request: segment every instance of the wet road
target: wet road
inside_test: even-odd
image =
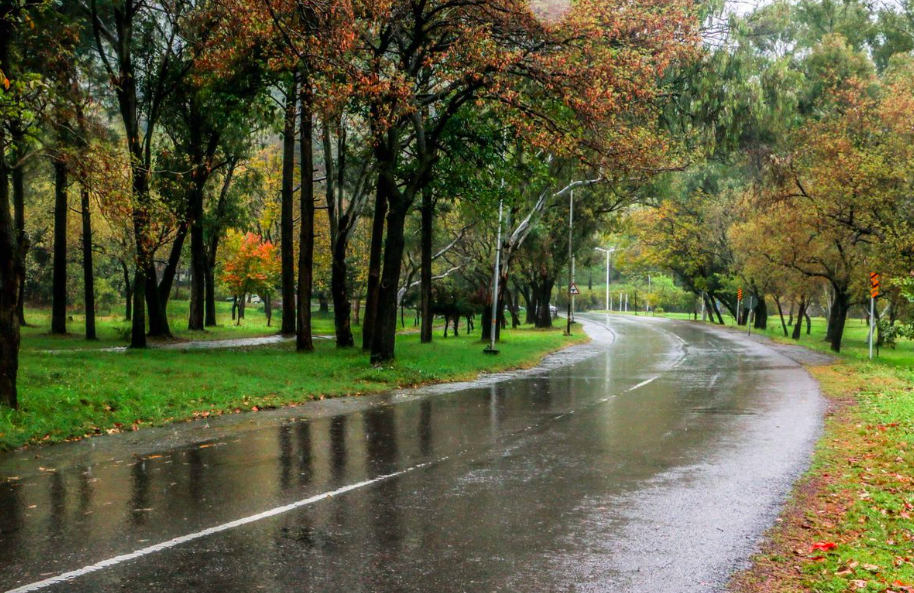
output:
[[[730,573],[743,565],[806,463],[819,430],[824,405],[811,378],[789,357],[737,335],[684,322],[597,316],[587,327],[595,341],[552,358],[546,369],[477,384],[317,403],[302,408],[120,435],[0,456],[0,590],[173,592],[342,591],[536,591],[689,592],[722,590]]]

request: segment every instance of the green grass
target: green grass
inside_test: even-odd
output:
[[[79,339],[47,336],[40,327],[29,329],[23,341],[19,382],[21,407],[19,411],[0,410],[0,450],[37,442],[55,442],[100,433],[166,423],[201,416],[297,404],[317,398],[373,393],[399,387],[472,378],[484,371],[495,371],[534,365],[546,354],[585,338],[580,335],[570,339],[563,336],[561,330],[543,331],[526,328],[505,332],[500,357],[484,356],[478,336],[442,339],[438,330],[434,344],[422,345],[414,332],[398,335],[396,362],[382,368],[372,366],[360,349],[337,350],[332,341],[317,341],[314,354],[297,354],[291,344],[235,350],[97,352],[84,350],[50,353],[45,350],[61,350],[61,344],[76,345]],[[112,324],[106,326],[103,344],[120,343]],[[220,337],[235,336],[228,326],[211,333]],[[246,322],[257,328],[251,312]],[[30,312],[31,321],[41,319],[35,312]]]
[[[129,341],[130,323],[120,314],[98,316],[96,320],[98,340],[89,342],[84,339],[85,321],[83,314],[71,314],[72,320],[67,322],[68,336],[49,336],[50,322],[50,309],[26,309],[26,319],[30,326],[22,328],[22,349],[28,350],[97,349],[128,345]],[[231,302],[217,301],[217,327],[201,332],[187,330],[189,301],[171,301],[168,306],[170,326],[176,340],[185,341],[202,341],[269,336],[277,333],[281,324],[280,312],[273,315],[272,327],[268,327],[262,306],[251,304],[247,306],[245,319],[238,326],[231,318]],[[333,314],[314,311],[313,316],[313,333],[328,335],[334,333]]]

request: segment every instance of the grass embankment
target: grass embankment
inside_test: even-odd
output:
[[[39,328],[32,328],[24,337],[20,368],[20,411],[0,410],[0,450],[38,442],[56,442],[95,434],[132,429],[198,417],[286,406],[320,398],[374,393],[400,387],[473,378],[482,372],[535,366],[546,354],[586,339],[581,331],[567,339],[559,328],[548,332],[527,327],[505,332],[500,356],[485,356],[477,336],[442,339],[438,330],[433,345],[421,345],[417,334],[398,335],[396,362],[382,368],[370,365],[367,356],[358,349],[338,350],[330,340],[316,341],[316,352],[307,356],[295,352],[292,344],[232,350],[156,350],[117,352],[78,350],[50,353],[45,350],[61,350],[60,341],[69,342],[74,339],[49,337]],[[40,318],[33,312],[29,321],[36,323]]]

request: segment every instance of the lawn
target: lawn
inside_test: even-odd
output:
[[[24,339],[20,369],[20,411],[0,410],[0,450],[38,442],[56,442],[95,434],[161,424],[203,416],[271,408],[301,403],[317,398],[366,394],[407,386],[472,378],[482,372],[532,366],[548,353],[585,339],[581,332],[574,338],[563,337],[561,330],[543,331],[530,327],[506,331],[499,357],[484,356],[478,336],[442,339],[438,330],[433,345],[422,345],[407,323],[407,331],[398,336],[396,362],[382,368],[372,366],[360,349],[338,350],[330,340],[317,341],[314,354],[297,354],[292,344],[244,349],[183,351],[159,350],[104,352],[89,349],[61,351],[61,344],[76,344],[78,339],[49,337],[39,328],[32,328]],[[121,343],[110,324],[103,344]],[[227,327],[211,333],[226,337],[237,335]],[[255,317],[250,312],[246,322],[256,327]],[[32,322],[41,318],[32,312]],[[262,334],[270,329],[260,326]]]
[[[26,319],[30,326],[22,328],[22,350],[100,349],[127,345],[129,341],[130,324],[121,313],[98,316],[96,320],[98,340],[90,342],[84,339],[84,314],[72,314],[67,325],[69,336],[48,336],[50,325],[50,309],[26,309]],[[269,328],[261,305],[249,304],[246,308],[245,318],[239,326],[231,318],[231,302],[217,301],[217,327],[208,329],[204,332],[187,330],[189,302],[185,300],[171,300],[168,306],[170,326],[177,341],[218,340],[276,335],[281,325],[281,312],[275,312]],[[332,314],[314,311],[313,330],[315,334],[332,334],[334,330]]]

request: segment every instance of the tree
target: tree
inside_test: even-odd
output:
[[[269,308],[270,300],[281,277],[281,266],[276,247],[271,243],[252,233],[244,235],[229,235],[228,248],[223,265],[223,282],[239,302],[243,302],[248,294],[260,295]],[[240,325],[241,315],[236,322]]]

